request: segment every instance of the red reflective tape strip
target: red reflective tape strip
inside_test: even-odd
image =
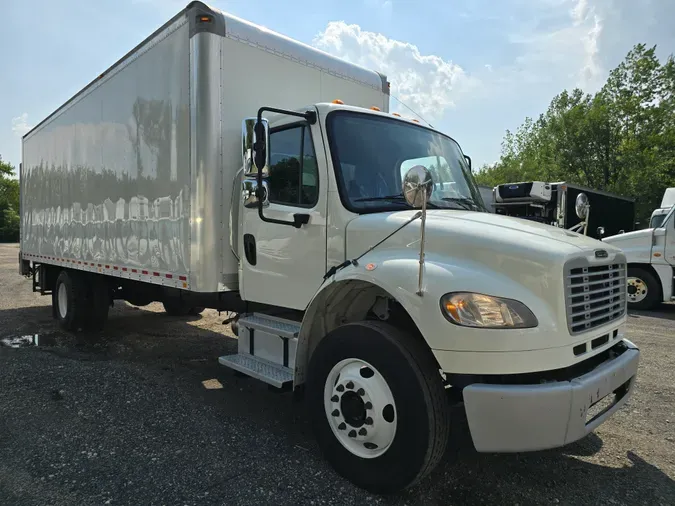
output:
[[[179,280],[184,281],[186,281],[187,280],[186,276],[179,276]]]
[[[126,267],[122,267],[122,271],[127,272],[128,269]]]
[[[146,275],[150,273],[146,270],[142,270],[142,272],[141,270],[142,274],[146,274]]]
[[[137,269],[132,269],[132,273],[137,273],[138,272]]]
[[[160,273],[158,272],[153,272],[153,276],[160,276]]]
[[[119,270],[119,267],[118,266],[114,266],[113,269],[115,270]]]
[[[166,278],[171,279],[173,278],[173,275],[171,274],[166,274],[166,276],[165,274]]]
[[[107,269],[110,269],[110,266],[109,265],[105,265],[106,270]]]
[[[102,267],[102,264],[98,264],[98,267]]]
[[[82,261],[78,261],[78,264],[82,264]]]

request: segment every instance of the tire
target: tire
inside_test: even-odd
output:
[[[73,331],[80,330],[84,325],[87,312],[87,291],[83,276],[77,272],[62,270],[57,278],[52,294],[52,299],[53,313],[59,324],[64,330]]]
[[[111,303],[111,299],[110,288],[105,278],[101,278],[97,276],[92,276],[89,278],[88,309],[84,322],[86,330],[102,330],[108,318],[109,310]]]
[[[168,298],[163,301],[163,305],[166,313],[171,316],[185,316],[189,314],[191,308],[183,304],[180,298],[176,297],[177,298]]]
[[[645,269],[637,267],[630,267],[628,271],[627,287],[628,309],[643,310],[647,310],[652,309],[660,303],[662,298],[661,293],[661,287],[660,283],[651,272]]]
[[[365,321],[343,325],[330,332],[318,345],[310,360],[306,388],[306,398],[315,436],[324,456],[338,473],[358,486],[373,493],[394,493],[417,483],[432,471],[443,456],[448,442],[450,411],[437,364],[425,344],[385,323]],[[366,414],[355,417],[352,400],[359,395]],[[371,448],[372,441],[380,441],[383,447]],[[391,397],[376,394],[387,389]],[[335,370],[341,370],[340,376],[333,381]]]

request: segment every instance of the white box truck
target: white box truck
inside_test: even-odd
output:
[[[620,249],[562,229],[486,213],[467,158],[455,140],[436,130],[388,112],[389,84],[384,77],[194,1],[162,27],[23,137],[20,273],[32,277],[34,290],[52,296],[53,316],[66,330],[100,329],[115,298],[139,305],[161,300],[169,314],[196,313],[205,307],[237,312],[238,354],[218,358],[225,366],[273,385],[303,391],[319,446],[332,467],[357,485],[376,492],[391,492],[417,483],[435,467],[446,449],[450,427],[449,398],[462,400],[474,445],[481,452],[520,452],[561,446],[584,437],[615,413],[633,393],[640,351],[626,338],[626,260]]]
[[[626,256],[628,264],[627,295],[629,308],[648,310],[653,309],[661,303],[675,300],[675,188],[667,188],[664,193],[660,207],[654,210],[651,216],[649,228],[622,234],[617,234],[604,238],[603,242],[621,248]]]

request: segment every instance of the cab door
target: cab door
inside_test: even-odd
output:
[[[326,269],[326,239],[327,179],[325,158],[318,124],[310,126],[305,120],[271,128],[268,147],[270,159],[268,177],[265,182],[267,189],[267,198],[263,210],[264,218],[292,223],[297,220],[305,223],[297,226],[266,221],[260,217],[257,206],[240,208],[242,215],[240,249],[240,292],[244,300],[296,309],[304,310],[322,282]]]

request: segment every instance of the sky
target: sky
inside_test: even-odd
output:
[[[591,94],[602,86],[608,74],[637,42],[658,46],[657,53],[663,60],[675,50],[675,0],[446,0],[222,0],[211,0],[208,4],[358,64],[386,73],[392,85],[391,110],[412,116],[406,105],[435,127],[456,139],[477,165],[498,161],[505,130],[515,130],[527,116],[535,117],[544,111],[555,94],[578,86]],[[0,156],[17,167],[22,158],[20,137],[190,2],[173,0],[0,0],[4,22],[0,35]]]

